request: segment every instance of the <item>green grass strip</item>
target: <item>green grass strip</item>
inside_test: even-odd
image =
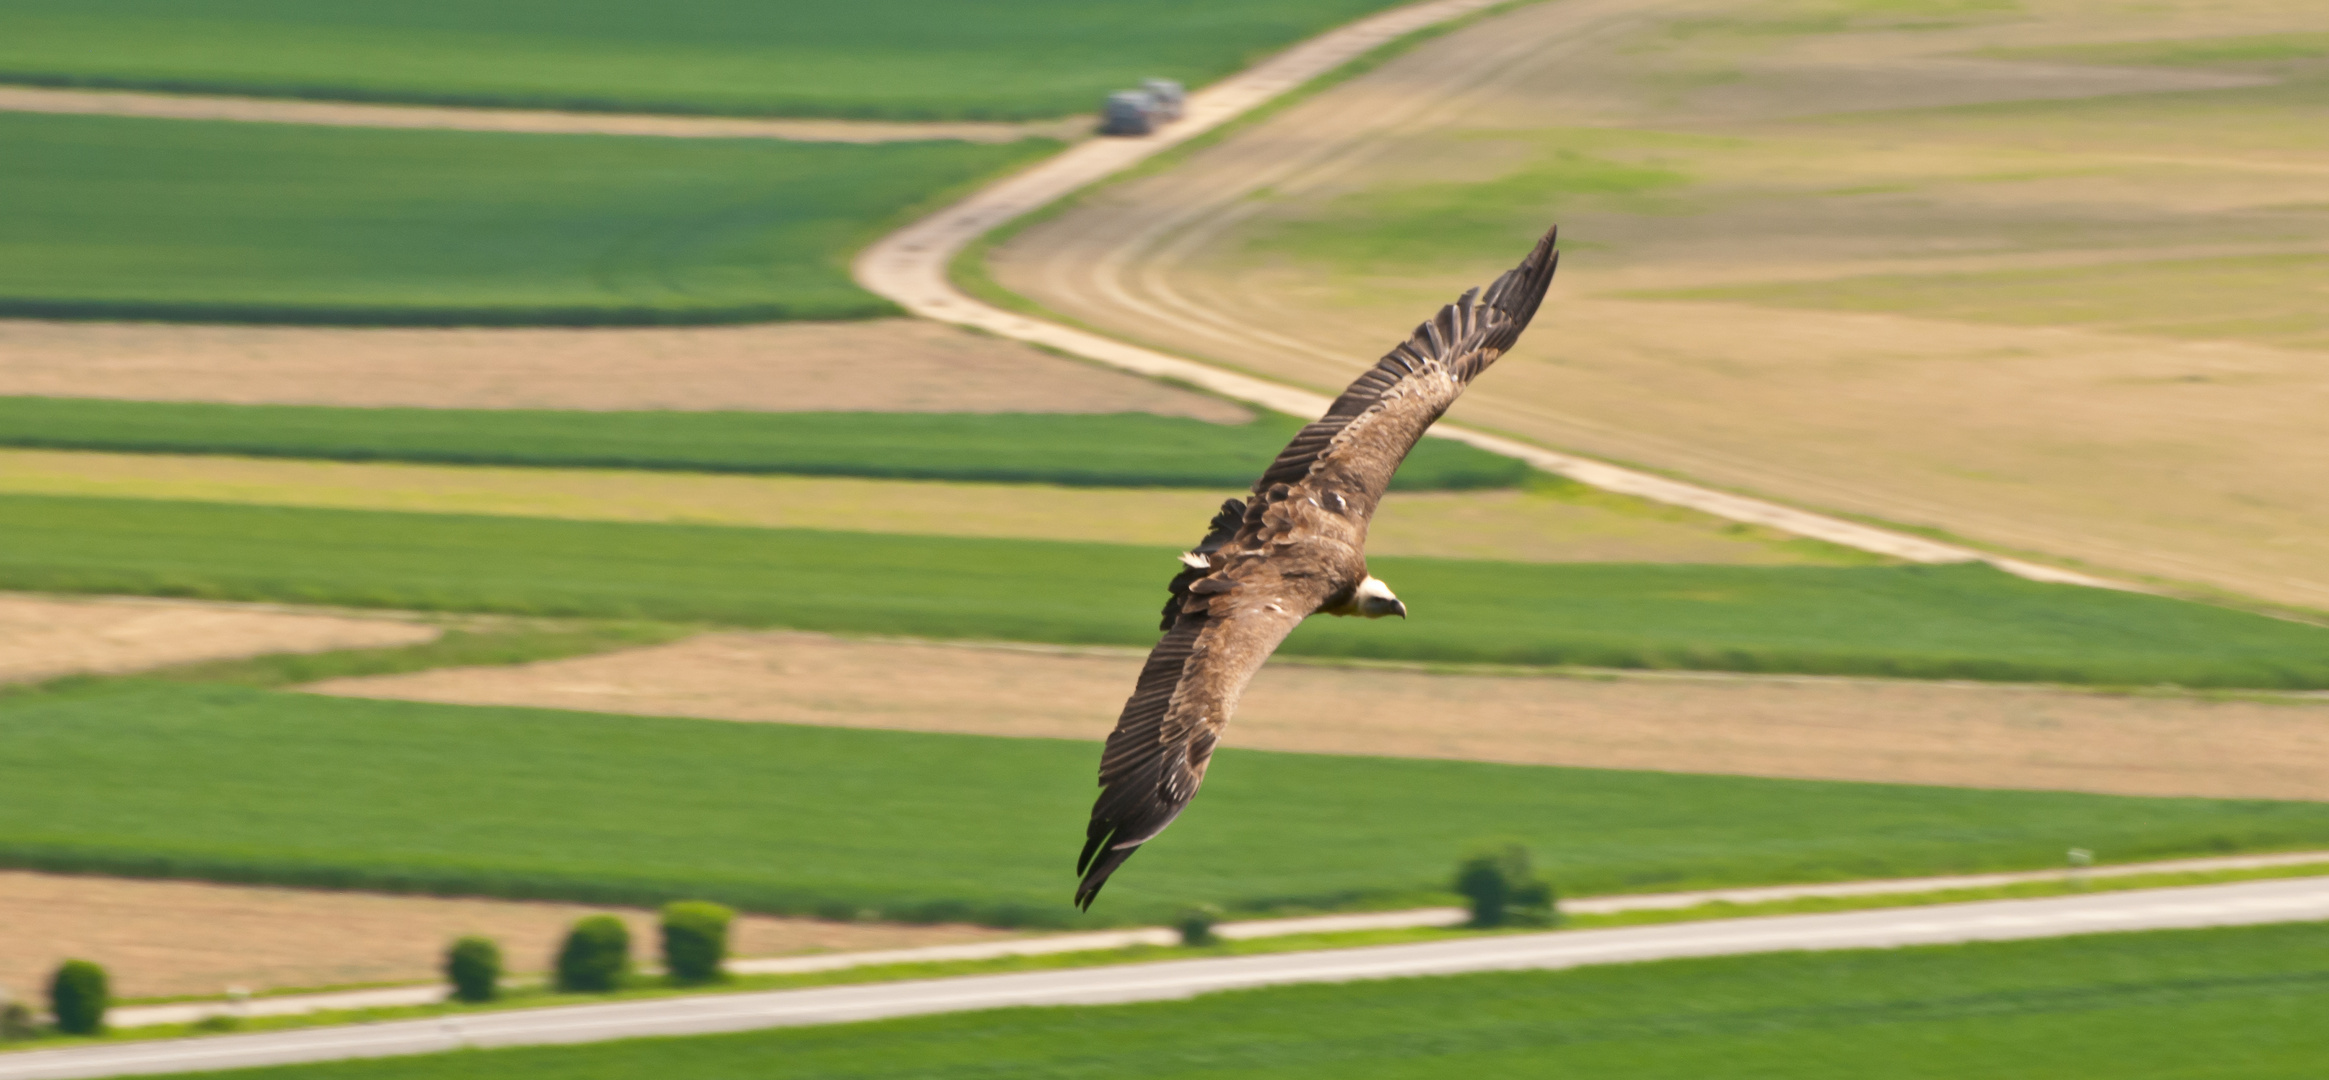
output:
[[[2329,1055],[2329,976],[2317,926],[2299,924],[1884,950],[1756,955],[1589,968],[1268,988],[1173,1002],[993,1011],[821,1027],[281,1067],[231,1075],[298,1080],[483,1080],[532,1075],[587,1080],[837,1077],[966,1080],[999,1076],[1160,1080],[1404,1080],[1458,1076],[1587,1076],[1642,1080],[1785,1076],[1791,1080],[1939,1080],[1964,1077],[2264,1080],[2311,1075]]]
[[[403,513],[52,496],[0,496],[0,587],[527,615],[693,622],[911,636],[1145,646],[1154,642],[1164,583],[1177,566],[1170,549],[1084,543]],[[1415,615],[1405,622],[1312,618],[1284,646],[1293,655],[1521,665],[1572,665],[2274,689],[2329,687],[2329,629],[2167,598],[2024,581],[1982,565],[1846,567],[1511,563],[1380,557],[1371,566],[1398,589]]]
[[[495,465],[628,468],[1130,487],[1214,487],[1236,492],[1248,488],[1303,422],[1273,413],[1239,426],[1148,414],[637,412],[376,408],[152,402],[0,396],[0,445],[42,448]],[[1393,482],[1396,491],[1515,487],[1530,474],[1525,464],[1451,441],[1432,438],[1416,448]]]
[[[1202,86],[1327,29],[1394,5],[1395,0],[1179,0],[1167,12],[1134,0],[1016,0],[1008,4],[966,4],[956,0],[670,0],[656,5],[563,3],[556,0],[406,0],[391,7],[345,0],[13,0],[0,7],[0,80],[56,85],[534,108],[939,120],[1042,119],[1096,111],[1105,95],[1154,75]]]
[[[936,141],[864,145],[773,140],[531,135],[0,113],[0,142],[9,160],[0,184],[0,316],[377,325],[603,325],[865,318],[899,311],[853,283],[846,264],[855,249],[929,205],[1057,148],[1047,140],[991,145]]]
[[[698,896],[761,911],[1038,925],[1070,923],[1071,861],[1092,792],[1096,744],[343,699],[232,687],[120,683],[0,703],[0,864],[37,868],[332,887],[639,903]],[[2074,844],[2118,860],[2329,845],[2329,804],[2157,798],[1774,780],[1227,750],[1215,763],[1204,798],[1112,887],[1098,921],[1160,922],[1185,903],[1214,902],[1238,911],[1435,901],[1465,848],[1501,836],[1527,843],[1568,894],[2050,867]]]

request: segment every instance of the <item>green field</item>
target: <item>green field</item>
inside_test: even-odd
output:
[[[1004,6],[929,0],[876,0],[842,5],[795,1],[683,0],[658,5],[557,3],[553,0],[420,0],[387,6],[339,0],[14,0],[0,7],[0,81],[348,99],[592,109],[911,119],[1027,119],[1092,111],[1106,93],[1157,75],[1200,86],[1303,38],[1391,5],[1391,0],[1184,0],[1165,10],[1130,0],[1020,0]]]
[[[1586,1076],[1623,1080],[1702,1080],[1709,1077],[1803,1080],[1930,1080],[2110,1077],[2114,1080],[2265,1080],[2314,1075],[2329,1052],[2329,979],[2321,926],[2304,924],[1889,950],[1762,955],[1536,972],[1407,979],[1219,993],[1184,1002],[995,1011],[826,1027],[295,1066],[231,1074],[280,1080],[460,1080],[538,1075],[583,1080],[833,1077],[934,1079],[990,1077],[1325,1080],[1482,1076]]]
[[[0,496],[0,587],[519,614],[658,619],[857,633],[1144,646],[1154,642],[1164,583],[1175,566],[1171,549],[1091,543],[405,513],[57,496]],[[1370,562],[1414,610],[1412,621],[1310,620],[1286,643],[1287,654],[1515,664],[1554,664],[2267,688],[2329,687],[2329,630],[2167,598],[2023,581],[1982,565],[1873,567],[1514,563],[1382,557]]]
[[[2042,269],[1915,275],[1873,275],[1842,279],[1646,292],[1640,298],[1733,301],[1774,306],[1894,314],[2021,326],[2062,326],[2197,340],[2235,339],[2294,348],[2329,350],[2329,254],[2288,254],[2221,258],[2115,262]]]
[[[846,263],[856,248],[920,207],[1057,146],[1037,139],[1004,146],[946,142],[873,144],[493,134],[0,113],[0,206],[0,316],[363,324],[619,324],[870,317],[896,310],[851,282]]]
[[[630,468],[1126,487],[1248,487],[1302,425],[1300,420],[1274,414],[1237,426],[1146,414],[1060,414],[605,412],[236,405],[0,396],[0,445],[68,449],[503,465]],[[1512,487],[1529,475],[1524,463],[1435,438],[1417,447],[1393,481],[1395,491]]]
[[[1095,744],[342,699],[229,687],[119,681],[0,702],[0,864],[321,886],[635,902],[701,895],[755,910],[1040,924],[1069,921],[1072,860],[1092,792]],[[2068,846],[2086,846],[2113,860],[2329,844],[2329,804],[2117,797],[1224,751],[1198,804],[1115,884],[1094,919],[1161,921],[1180,905],[1204,900],[1240,910],[1434,900],[1464,847],[1501,836],[1522,839],[1572,894],[2054,866]]]

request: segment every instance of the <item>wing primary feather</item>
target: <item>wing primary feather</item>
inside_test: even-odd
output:
[[[1393,387],[1438,365],[1448,371],[1461,383],[1467,383],[1508,350],[1533,318],[1558,265],[1557,228],[1547,231],[1524,260],[1485,289],[1471,289],[1426,321],[1348,386],[1320,419],[1304,427],[1265,471],[1255,490],[1264,491],[1272,484],[1300,482],[1350,424],[1380,402]]]

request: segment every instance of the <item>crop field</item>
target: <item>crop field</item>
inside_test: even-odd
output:
[[[1458,404],[1453,417],[1557,445],[1833,510],[1944,530],[1977,542],[2329,611],[2328,382],[2319,358],[2329,343],[2329,8],[2284,0],[2172,0],[2135,7],[2069,0],[1999,3],[1721,0],[1677,7],[1578,3],[1524,7],[1429,43],[1156,173],[1108,189],[1000,244],[989,269],[1000,285],[1085,323],[1316,387],[1341,384],[1350,355],[1392,340],[1432,306],[1504,268],[1548,222],[1560,222],[1569,256],[1535,330]]]
[[[1039,139],[1004,145],[939,142],[870,145],[461,133],[0,113],[0,141],[13,165],[0,178],[0,316],[358,324],[622,324],[870,317],[896,310],[850,282],[845,264],[854,248],[917,207],[1055,147]]]
[[[0,496],[0,586],[49,591],[124,593],[456,611],[658,619],[931,637],[1145,646],[1152,643],[1173,549],[1087,543],[418,514],[64,497]],[[2285,688],[2329,687],[2329,630],[2180,600],[2026,581],[1981,565],[1836,567],[1551,564],[1382,557],[1372,563],[1416,612],[1413,621],[1310,620],[1284,646],[1291,654],[1473,662],[1831,673],[2126,684]]]
[[[340,699],[227,687],[121,683],[0,702],[0,861],[21,867],[332,887],[638,903],[700,895],[758,911],[1042,925],[1068,922],[1072,859],[1092,790],[1092,744]],[[2052,866],[2074,844],[2132,859],[2329,843],[2329,805],[1884,786],[1224,750],[1201,802],[1134,864],[1095,919],[1159,922],[1178,905],[1205,900],[1241,910],[1432,899],[1466,846],[1504,836],[1528,843],[1572,894]]]
[[[2329,1051],[2329,982],[2315,925],[2288,925],[1873,951],[1778,954],[1535,972],[1406,979],[1219,993],[1184,1002],[1011,1010],[742,1034],[446,1054],[258,1070],[232,1075],[285,1080],[461,1080],[527,1075],[606,1080],[651,1074],[682,1080],[734,1076],[971,1078],[991,1075],[1156,1078],[1406,1078],[1472,1075],[1588,1075],[1619,1080],[1679,1080],[1715,1076],[1785,1076],[1795,1080],[1923,1080],[1941,1077],[2111,1076],[2120,1080],[2259,1080],[2307,1074]]]
[[[1252,413],[1222,398],[1042,351],[1018,342],[923,320],[887,319],[666,327],[340,327],[28,320],[0,320],[0,397],[91,398],[256,404],[487,409],[1152,413],[1239,424]]]
[[[1106,93],[1151,75],[1202,85],[1293,42],[1390,5],[1392,0],[1198,0],[1174,5],[1169,15],[1131,0],[1023,0],[1003,7],[930,0],[877,0],[843,6],[797,1],[685,0],[657,5],[574,5],[545,0],[419,0],[390,9],[346,0],[28,0],[0,10],[0,81],[305,97],[579,109],[907,119],[1030,119],[1091,111]]]
[[[1573,674],[1396,669],[1280,657],[1261,670],[1245,693],[1225,740],[1233,747],[1315,753],[2132,795],[2321,800],[2329,789],[2329,697],[2229,699],[2222,694],[2117,693],[2081,688],[1952,682],[1592,672]],[[305,682],[302,691],[380,699],[983,735],[1101,740],[1142,668],[1140,650],[860,639],[777,631],[706,633],[668,644],[517,664],[451,666]]]
[[[241,457],[0,449],[0,493],[76,495],[315,507],[1083,541],[1186,547],[1196,540],[1221,503],[1221,489],[1068,487],[1059,485],[298,460]],[[1515,489],[1392,493],[1370,523],[1369,550],[1375,554],[1495,559],[1500,561],[1867,564],[1882,561],[1864,553],[1619,496],[1539,475]]]
[[[0,445],[162,453],[206,453],[348,460],[615,468],[1072,484],[1076,485],[1247,488],[1302,425],[1297,419],[1273,414],[1235,425],[1145,413],[599,412],[544,410],[370,409],[48,398],[0,398]],[[1511,487],[1528,476],[1524,463],[1437,438],[1417,448],[1392,482],[1396,490]]]

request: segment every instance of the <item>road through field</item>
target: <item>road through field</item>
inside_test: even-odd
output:
[[[278,1033],[100,1046],[0,1055],[0,1080],[42,1080],[207,1070],[485,1048],[702,1034],[1022,1006],[1086,1005],[1182,999],[1202,994],[1255,987],[1499,971],[1536,970],[1791,950],[1878,949],[2095,933],[2294,922],[2329,918],[2329,879],[2313,878],[2070,897],[1475,938],[1442,942],[581,1006]]]
[[[1405,35],[1491,8],[1489,0],[1435,0],[1385,13],[1325,34],[1191,96],[1185,118],[1150,137],[1094,140],[1019,173],[875,243],[859,255],[852,268],[858,284],[920,316],[971,327],[1068,352],[1142,374],[1185,380],[1221,394],[1296,415],[1318,415],[1330,400],[1324,395],[1230,372],[1067,326],[992,307],[963,294],[947,277],[950,261],[977,237],[1205,132]],[[2102,579],[1709,489],[1443,423],[1432,432],[1604,489],[1916,562],[1944,563],[1983,560],[2033,580],[2119,587]],[[1503,63],[1570,50],[1592,50],[1601,36],[1642,16],[1634,0],[1568,0],[1548,10],[1552,26],[1508,43]],[[1468,83],[1500,70],[1495,56],[1462,65],[1449,77]],[[1411,108],[1441,105],[1444,99],[1422,94]],[[1177,218],[1155,224],[1159,235],[1176,227]],[[1250,184],[1267,184],[1268,175],[1254,175]]]

